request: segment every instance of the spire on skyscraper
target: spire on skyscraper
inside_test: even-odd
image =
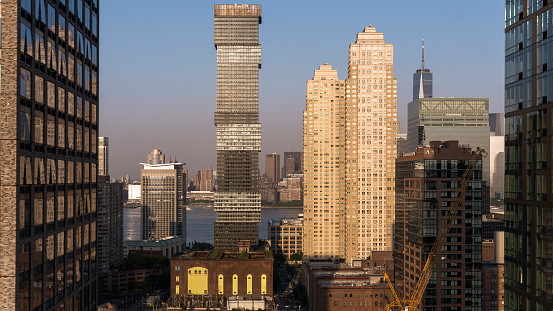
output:
[[[424,69],[424,34],[422,37],[422,65],[421,69],[425,70]]]

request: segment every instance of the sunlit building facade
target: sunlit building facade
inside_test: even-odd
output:
[[[239,239],[248,238],[254,246],[258,243],[258,226],[261,219],[261,196],[258,185],[259,179],[258,159],[261,148],[261,128],[258,111],[259,85],[259,70],[261,66],[261,46],[259,42],[259,25],[261,21],[261,5],[232,4],[234,5],[214,5],[214,42],[217,53],[217,110],[215,114],[215,123],[217,130],[217,191],[215,195],[214,209],[218,213],[214,228],[214,245],[216,249],[235,250]]]
[[[507,0],[505,11],[505,200],[505,311],[553,310],[553,208],[551,202],[553,201],[551,172],[552,164],[551,118],[553,103],[553,57],[551,53],[551,44],[553,32],[553,2],[534,0],[523,1],[517,0]]]
[[[96,203],[98,164],[98,56],[99,36],[98,27],[99,1],[4,0],[0,3],[1,29],[0,64],[1,87],[0,108],[1,117],[0,170],[0,305],[3,310],[97,310],[97,247],[96,234],[97,216]]]
[[[109,175],[109,138],[107,137],[99,137],[98,140],[98,175],[103,175],[105,176]]]
[[[358,204],[357,215],[348,215],[357,225],[359,258],[368,258],[373,250],[392,250],[392,229],[395,207],[395,159],[397,155],[397,147],[396,142],[398,130],[397,113],[397,82],[393,74],[393,44],[385,42],[383,33],[377,32],[375,27],[370,26],[359,32],[355,43],[350,44],[349,51],[348,76],[346,96],[349,112],[357,110],[357,122],[353,122],[350,126],[351,132],[357,132],[357,140],[356,161],[349,161],[350,169],[357,169],[358,175],[354,180],[350,180],[348,187],[357,187],[357,193],[352,192],[352,197],[358,197]]]
[[[303,248],[304,256],[308,258],[330,258],[350,260],[357,257],[356,210],[356,202],[351,195],[352,189],[350,183],[356,180],[356,168],[352,167],[355,161],[356,136],[352,129],[356,122],[355,107],[348,111],[346,100],[346,81],[338,79],[337,71],[332,69],[331,65],[325,63],[315,70],[313,79],[306,82],[306,109],[303,114],[304,166],[304,215]]]

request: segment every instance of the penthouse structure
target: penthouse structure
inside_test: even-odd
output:
[[[259,70],[261,66],[261,46],[259,42],[259,25],[261,21],[261,5],[232,4],[234,5],[214,5],[214,42],[217,53],[217,110],[215,114],[215,123],[217,130],[217,191],[215,195],[214,209],[218,213],[214,228],[214,245],[216,249],[235,249],[239,238],[247,238],[255,245],[258,241],[258,226],[261,216],[261,197],[258,185],[259,180],[258,159],[261,148],[261,127],[258,114],[259,80]]]

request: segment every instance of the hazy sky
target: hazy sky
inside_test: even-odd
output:
[[[412,1],[403,0],[389,1],[299,1],[274,0],[255,2],[262,4],[262,23],[260,27],[260,42],[262,46],[262,68],[260,72],[260,121],[262,125],[262,151],[260,155],[260,169],[264,173],[264,154],[273,152],[302,151],[302,113],[305,108],[305,83],[322,63],[327,62],[337,69],[341,80],[347,77],[348,45],[356,40],[356,33],[371,24],[384,34],[385,41],[394,44],[394,75],[398,81],[398,116],[403,134],[407,129],[407,103],[412,99],[412,73],[421,66],[421,35],[425,37],[425,64],[434,73],[434,97],[489,97],[491,112],[503,112],[504,66],[504,3],[500,1],[446,1],[442,0]],[[213,43],[213,4],[222,2],[171,0],[154,1],[136,0],[110,0],[100,2],[100,135],[110,138],[110,175],[115,178],[128,174],[134,179],[139,179],[141,165],[153,148],[157,148],[181,162],[186,162],[190,173],[209,166],[216,169],[216,129],[212,122],[216,107],[216,53]]]

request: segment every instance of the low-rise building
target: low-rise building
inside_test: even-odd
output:
[[[292,254],[302,252],[303,228],[303,214],[299,214],[297,219],[292,218],[288,219],[283,217],[279,222],[272,219],[268,220],[268,233],[270,248],[274,253],[282,253],[289,259]]]
[[[124,256],[127,257],[131,253],[142,253],[145,257],[152,256],[160,256],[171,257],[177,254],[185,251],[185,242],[183,238],[178,236],[164,238],[156,241],[125,241],[123,249]]]
[[[205,200],[213,202],[214,200],[214,192],[210,191],[188,191],[187,193],[187,197],[190,201],[197,200]]]
[[[171,297],[168,303],[174,307],[186,306],[188,308],[219,308],[223,310],[229,306],[235,304],[246,303],[246,308],[248,302],[256,301],[255,306],[259,309],[259,302],[263,301],[265,308],[272,308],[273,282],[273,258],[269,252],[246,252],[198,251],[185,254],[171,260]]]
[[[386,306],[394,301],[394,297],[390,288],[384,277],[383,270],[379,268],[354,268],[343,264],[336,264],[330,261],[305,261],[303,265],[304,273],[307,277],[304,280],[308,295],[310,311],[367,310],[381,310]]]

